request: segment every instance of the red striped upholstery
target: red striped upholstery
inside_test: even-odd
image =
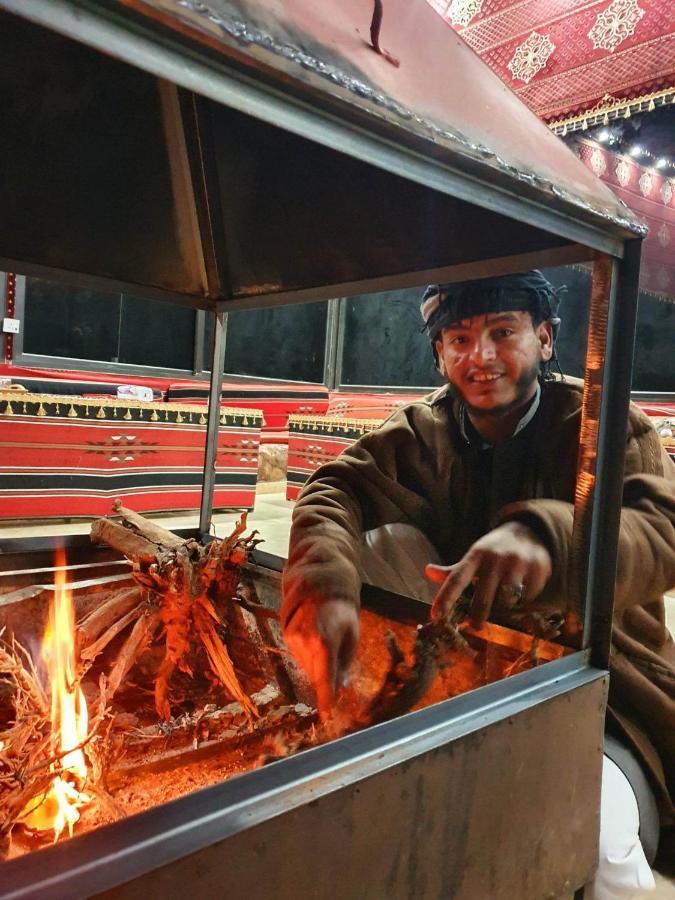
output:
[[[125,505],[140,512],[164,510],[191,510],[199,507],[203,474],[206,420],[204,407],[176,404],[128,402],[98,397],[94,399],[30,393],[0,392],[0,518],[96,516],[109,513],[113,500],[120,497]],[[218,442],[214,508],[254,507],[262,416],[259,410],[222,410]]]
[[[328,391],[325,386],[317,384],[246,382],[238,383],[231,382],[223,385],[221,402],[227,406],[239,408],[257,408],[262,410],[264,419],[262,437],[263,443],[286,443],[288,439],[288,417],[292,414],[311,415],[325,413],[328,407]],[[209,385],[203,382],[172,382],[167,389],[167,400],[178,402],[200,403],[207,404]]]

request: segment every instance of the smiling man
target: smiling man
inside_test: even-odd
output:
[[[315,684],[320,707],[329,707],[335,688],[346,676],[358,639],[359,599],[361,580],[432,603],[433,616],[448,614],[468,587],[473,586],[470,617],[477,626],[493,615],[506,616],[513,607],[570,609],[579,601],[569,572],[581,405],[581,384],[550,375],[559,323],[557,291],[538,271],[428,288],[422,300],[421,312],[438,367],[449,384],[423,399],[400,409],[378,429],[366,435],[309,479],[295,507],[283,588],[282,618],[288,644]],[[648,419],[632,406],[629,419],[614,625],[607,756],[603,777],[601,865],[595,887],[597,900],[627,896],[654,883],[641,844],[652,858],[658,836],[657,801],[663,825],[672,823],[675,786],[675,652],[664,622],[663,592],[675,585],[675,470]],[[619,798],[628,818],[604,806],[609,797]]]

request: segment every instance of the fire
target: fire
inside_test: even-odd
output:
[[[42,657],[48,673],[51,696],[51,755],[59,760],[58,767],[52,764],[52,771],[58,769],[48,790],[28,803],[20,820],[30,829],[42,831],[53,829],[55,842],[66,827],[72,837],[73,827],[80,817],[79,809],[90,801],[90,797],[78,789],[77,785],[85,781],[87,776],[87,763],[81,746],[87,737],[88,723],[86,700],[77,682],[75,658],[75,625],[72,598],[66,584],[65,554],[57,550],[54,597],[50,610],[49,623],[42,643]]]

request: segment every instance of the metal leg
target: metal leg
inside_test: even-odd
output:
[[[586,590],[586,615],[584,644],[591,647],[591,661],[596,667],[606,669],[609,665],[614,589],[616,573],[628,412],[632,374],[635,330],[638,304],[638,283],[640,263],[641,241],[626,242],[624,258],[614,264],[611,285],[612,301],[609,305],[597,450],[597,477],[591,522]]]
[[[214,331],[211,375],[208,408],[208,414],[203,481],[200,512],[199,533],[206,536],[210,531],[215,484],[218,435],[220,420],[220,402],[222,389],[225,345],[225,312],[211,313],[214,317]]]

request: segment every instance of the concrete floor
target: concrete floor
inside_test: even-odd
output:
[[[264,539],[261,549],[286,559],[288,546],[288,538],[293,504],[285,499],[285,486],[279,483],[275,485],[263,485],[256,498],[255,508],[249,515],[248,523],[250,527],[258,529]],[[39,523],[15,522],[0,527],[0,538],[31,537],[40,535],[85,534],[89,532],[90,520],[73,520],[68,522],[43,522]],[[656,891],[637,894],[634,900],[675,900],[675,879],[655,872]],[[197,528],[199,515],[195,514],[159,515],[152,518],[167,529],[184,528]],[[220,537],[227,536],[239,516],[237,512],[218,513],[214,517],[214,531]],[[667,597],[666,610],[669,629],[675,635],[675,595]]]

